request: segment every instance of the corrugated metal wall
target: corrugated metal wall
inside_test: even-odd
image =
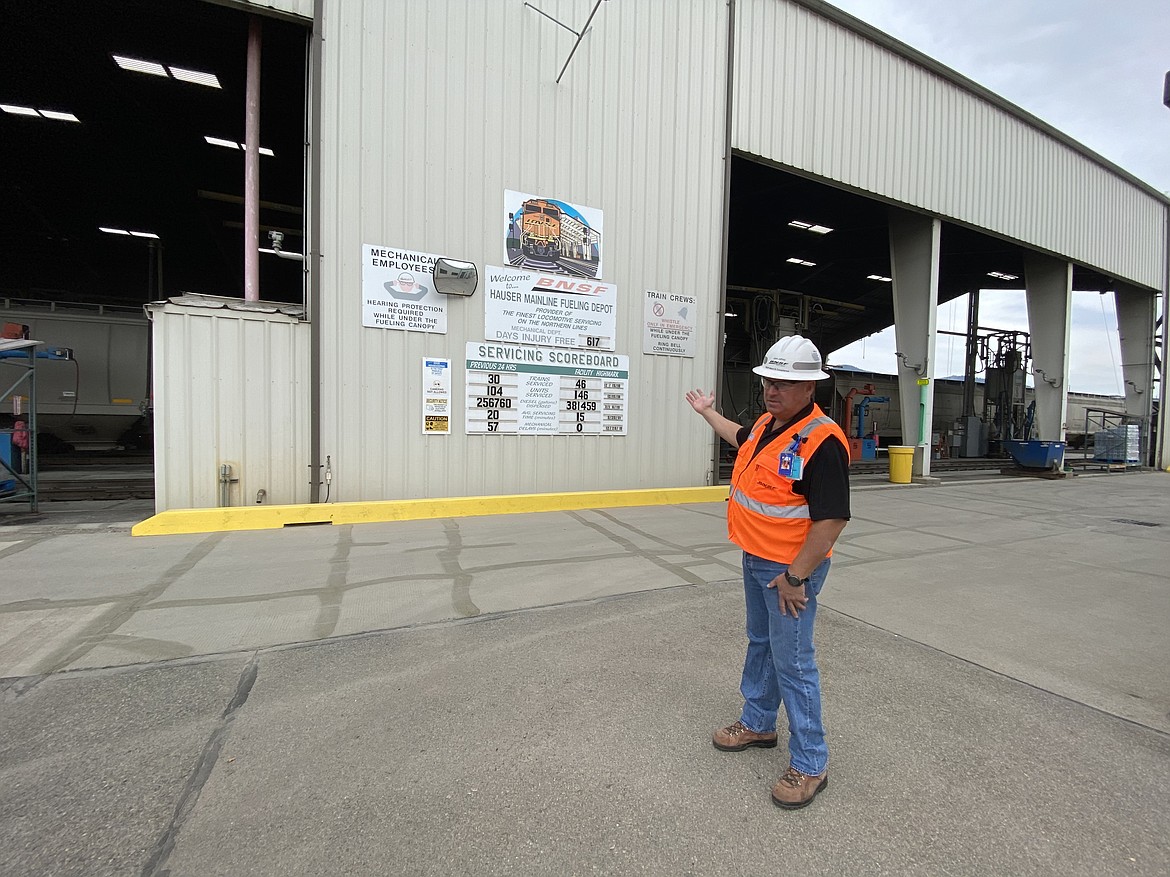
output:
[[[1150,194],[1035,127],[910,60],[796,4],[782,0],[736,0],[733,148],[914,207],[991,231],[1151,288],[1162,288],[1165,253],[1164,204]]]
[[[322,456],[331,458],[333,500],[351,500],[703,484],[710,467],[712,434],[684,402],[685,390],[714,382],[719,310],[726,4],[710,0],[655,0],[604,3],[559,85],[554,82],[573,45],[575,36],[520,2],[348,0],[325,4],[321,148],[323,269],[319,307],[322,345]],[[442,335],[362,327],[362,243],[433,253],[495,266],[504,262],[504,189],[552,196],[604,211],[604,280],[618,285],[617,353],[631,357],[627,437],[464,435],[464,342],[484,339],[484,292],[448,300],[448,334]],[[641,353],[643,294],[647,288],[697,295],[702,313],[697,358],[645,356]],[[422,357],[449,357],[453,363],[451,436],[422,436]],[[593,5],[592,0],[536,0],[541,10],[580,30]]]
[[[309,501],[309,412],[308,408],[309,324],[289,316],[223,309],[191,308],[169,304],[149,307],[152,318],[154,406],[156,440],[155,459],[156,511],[178,508],[208,508],[220,505],[217,478],[221,464],[230,464],[238,483],[230,485],[230,505],[254,504],[258,490],[266,490],[265,502],[278,504]]]

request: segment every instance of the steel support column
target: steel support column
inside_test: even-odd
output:
[[[1115,307],[1117,316],[1126,413],[1131,416],[1141,418],[1144,432],[1143,464],[1154,464],[1149,455],[1150,428],[1152,424],[1155,365],[1155,341],[1156,293],[1119,283],[1114,290]]]
[[[1065,414],[1067,406],[1071,304],[1073,265],[1069,262],[1038,253],[1028,251],[1025,255],[1025,284],[1036,402],[1033,438],[1050,441],[1064,441],[1066,432]]]
[[[930,442],[933,417],[933,386],[929,383],[932,376],[936,339],[941,223],[939,219],[891,207],[889,214],[889,230],[898,381],[904,445],[915,447],[913,474],[922,478],[930,474]]]

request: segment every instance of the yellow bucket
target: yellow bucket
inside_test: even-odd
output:
[[[907,484],[911,483],[915,448],[911,446],[889,446],[888,450],[889,458],[889,479],[891,483]]]

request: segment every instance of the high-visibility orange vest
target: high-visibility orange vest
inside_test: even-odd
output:
[[[825,440],[835,437],[848,451],[848,441],[838,425],[814,404],[812,412],[805,418],[789,426],[782,435],[772,440],[758,455],[754,453],[772,416],[766,413],[757,420],[744,444],[740,446],[733,471],[727,517],[729,539],[747,552],[780,563],[792,563],[804,543],[812,523],[806,498],[792,490],[793,479],[779,474],[780,454],[791,449],[796,435],[801,437],[799,455],[806,463]]]

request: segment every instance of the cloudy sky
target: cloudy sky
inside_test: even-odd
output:
[[[1160,191],[1170,193],[1170,109],[1162,105],[1163,80],[1170,67],[1170,2],[1164,0],[901,0],[830,0],[834,5],[932,57],[1047,122]],[[1073,292],[1070,387],[1078,392],[1121,393],[1113,296]],[[836,352],[830,360],[883,372],[894,372],[892,329]],[[981,295],[979,324],[1007,329],[1027,329],[1023,293],[988,292]],[[954,339],[954,355],[948,355],[949,340],[940,341],[936,376],[962,372],[962,339]],[[966,320],[966,297],[940,309],[938,328],[962,331]]]

